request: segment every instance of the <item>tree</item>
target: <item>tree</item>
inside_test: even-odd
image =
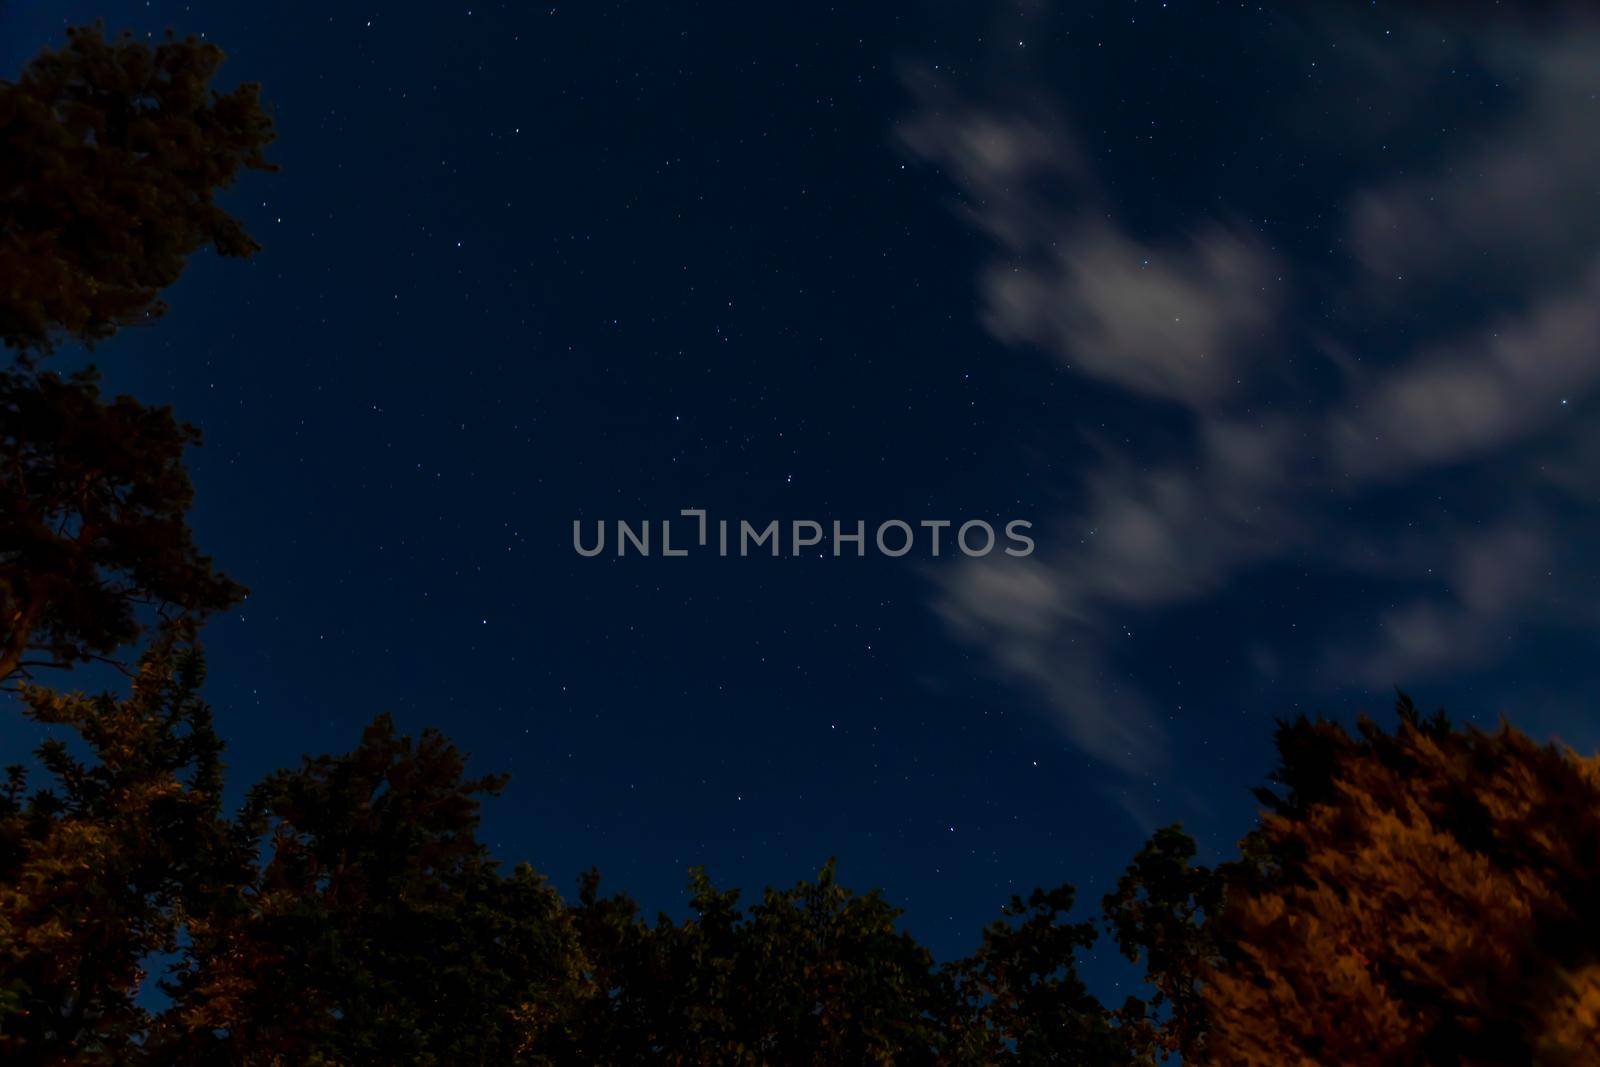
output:
[[[875,893],[857,894],[839,885],[831,862],[813,879],[783,890],[770,889],[747,912],[738,908],[738,891],[717,890],[703,871],[691,871],[691,917],[680,923],[660,915],[653,927],[639,918],[635,904],[625,896],[600,898],[596,873],[584,877],[574,914],[594,995],[585,999],[567,1037],[548,1046],[553,1062],[715,1064],[934,1063],[942,1046],[942,1029],[951,1012],[950,987],[926,950],[895,926],[900,913]]]
[[[63,667],[108,656],[144,631],[140,614],[202,616],[239,602],[246,590],[219,573],[195,546],[185,518],[194,493],[182,462],[185,448],[201,439],[196,428],[177,422],[169,408],[147,408],[127,397],[103,401],[92,370],[67,377],[0,369],[0,682],[36,667]]]
[[[64,336],[92,346],[125,325],[149,321],[165,312],[158,293],[178,279],[189,255],[208,243],[221,256],[248,256],[259,248],[240,222],[215,203],[215,193],[230,186],[242,169],[273,170],[261,152],[274,138],[272,122],[260,103],[258,87],[249,83],[224,94],[209,87],[224,57],[216,46],[193,38],[169,38],[153,47],[126,35],[109,42],[98,25],[69,29],[66,48],[35,57],[16,82],[0,82],[0,279],[0,339],[26,362],[49,353]]]
[[[1194,863],[1195,841],[1175,825],[1157,831],[1121,876],[1114,891],[1103,897],[1103,911],[1113,936],[1130,962],[1145,961],[1146,978],[1154,990],[1149,1002],[1132,1001],[1121,1012],[1126,1025],[1141,1032],[1137,1044],[1168,1054],[1178,1053],[1189,1063],[1201,1061],[1207,1022],[1202,986],[1208,969],[1218,958],[1215,919],[1221,908],[1228,866],[1218,872]]]
[[[525,865],[503,877],[476,834],[481,796],[499,790],[503,779],[466,777],[464,756],[435,730],[415,740],[398,735],[388,717],[379,717],[347,756],[309,758],[300,768],[278,772],[252,790],[237,824],[238,840],[259,861],[228,903],[190,921],[189,947],[166,986],[174,1001],[152,1044],[182,1062],[440,1064],[537,1061],[534,1050],[564,1019],[584,989],[576,938],[560,897]]]
[[[36,754],[49,785],[28,796],[28,777],[21,765],[11,767],[0,800],[0,1033],[0,1057],[12,1062],[123,1064],[138,1058],[151,1017],[136,999],[150,954],[175,952],[184,914],[206,911],[231,851],[219,812],[222,783],[221,750],[208,707],[197,697],[204,671],[194,650],[170,632],[144,658],[127,699],[58,694],[34,685],[23,688],[24,711],[33,721],[66,728],[80,743],[72,748],[59,736],[45,742]]]
[[[1034,890],[1027,900],[1015,896],[1003,910],[1003,917],[986,927],[977,953],[949,968],[957,980],[963,1009],[954,1020],[953,1062],[968,1064],[1071,1064],[1086,1067],[1115,1067],[1148,1062],[1151,1052],[1138,1028],[1124,1027],[1090,992],[1076,971],[1076,951],[1090,948],[1098,937],[1093,923],[1061,921],[1072,908],[1075,894],[1070,885],[1050,890]]]
[[[1540,745],[1506,724],[1493,732],[1456,728],[1440,715],[1425,719],[1402,697],[1398,729],[1389,734],[1363,718],[1353,736],[1337,725],[1302,718],[1279,728],[1280,765],[1260,825],[1243,843],[1244,860],[1231,872],[1217,932],[1222,956],[1203,984],[1211,1025],[1206,1048],[1211,1062],[1242,1065],[1352,1063],[1462,1064],[1517,1063],[1574,1064],[1600,1061],[1600,761],[1554,745]]]
[[[1011,899],[972,956],[938,967],[878,893],[854,893],[837,883],[834,867],[746,907],[695,869],[688,917],[645,922],[627,896],[602,897],[593,871],[570,906],[525,864],[504,874],[477,835],[481,802],[503,779],[467,775],[465,756],[434,730],[412,740],[380,716],[348,755],[315,757],[254,787],[236,818],[221,815],[222,747],[199,693],[204,673],[190,624],[163,628],[124,699],[20,688],[27,715],[64,733],[38,747],[39,790],[14,766],[0,795],[0,1056],[19,1063],[349,1063],[1028,1064],[1146,1067],[1176,1054],[1195,1064],[1589,1064],[1600,1058],[1600,763],[1504,727],[1489,733],[1422,716],[1404,699],[1396,731],[1299,719],[1278,729],[1279,765],[1239,859],[1211,869],[1194,863],[1195,844],[1174,826],[1158,831],[1104,900],[1105,922],[1129,958],[1143,961],[1153,993],[1108,1011],[1078,976],[1077,953],[1096,943],[1096,923],[1071,920],[1071,886]],[[155,980],[170,1001],[157,1011],[138,995]]]

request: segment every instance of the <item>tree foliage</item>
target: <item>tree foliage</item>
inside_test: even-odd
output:
[[[223,814],[221,748],[198,690],[203,670],[188,640],[168,631],[144,659],[129,696],[88,698],[24,686],[26,714],[61,732],[35,754],[41,789],[16,767],[0,800],[0,1054],[19,1062],[897,1064],[1149,1065],[1177,1055],[1194,1064],[1591,1063],[1600,1055],[1600,764],[1503,727],[1491,734],[1417,716],[1407,703],[1394,732],[1301,719],[1279,730],[1280,767],[1238,859],[1213,868],[1194,863],[1194,843],[1174,827],[1157,832],[1104,900],[1100,918],[1074,919],[1070,886],[1012,899],[969,957],[937,965],[880,895],[843,888],[833,868],[748,905],[693,871],[687,916],[646,921],[628,896],[603,896],[592,871],[569,903],[526,865],[503,871],[477,836],[481,803],[502,781],[468,774],[465,756],[435,731],[411,740],[379,717],[348,755],[314,757],[255,786],[235,815]],[[1077,960],[1104,928],[1145,970],[1150,992],[1107,1008],[1078,976]],[[137,994],[157,981],[168,999],[159,1010]]]
[[[216,893],[233,891],[217,874],[226,870],[227,834],[219,813],[222,787],[221,745],[198,693],[203,675],[199,657],[169,634],[144,658],[128,698],[88,697],[28,686],[21,692],[25,714],[35,722],[65,729],[76,743],[52,736],[35,755],[49,783],[32,794],[24,767],[12,765],[0,802],[0,1058],[10,1062],[128,1063],[139,1059],[152,1017],[135,999],[151,954],[175,952],[186,916],[211,911]]]
[[[1014,896],[999,918],[983,931],[981,947],[971,958],[955,962],[949,970],[956,978],[960,1003],[954,1017],[953,1061],[962,1063],[1069,1064],[1098,1067],[1149,1062],[1154,1046],[1148,1028],[1122,1026],[1120,1015],[1143,1022],[1143,1004],[1132,1000],[1124,1013],[1107,1012],[1076,973],[1076,952],[1090,948],[1098,938],[1093,922],[1063,922],[1073,906],[1075,893],[1069,885],[1050,890],[1034,890],[1026,901]]]
[[[165,312],[159,293],[178,279],[188,256],[206,244],[224,256],[248,256],[259,248],[240,222],[215,202],[216,193],[230,186],[242,169],[273,169],[261,152],[275,137],[255,84],[222,93],[209,87],[224,57],[219,47],[193,38],[170,38],[152,46],[127,35],[108,41],[99,26],[69,29],[65,48],[38,55],[15,82],[0,82],[0,340],[27,361],[48,353],[65,337],[93,346],[125,325],[146,322]]]
[[[583,947],[588,991],[564,1038],[548,1045],[554,1062],[725,1064],[812,1063],[935,1063],[943,1044],[941,1029],[950,1007],[949,985],[926,950],[897,928],[899,912],[876,893],[858,894],[839,885],[831,862],[813,879],[783,890],[769,889],[748,911],[740,910],[737,891],[718,890],[702,870],[691,871],[691,917],[679,923],[661,915],[653,926],[642,921],[629,897],[600,897],[598,874],[586,874],[572,915]]]
[[[18,1061],[134,1063],[847,1063],[1128,1062],[1116,1023],[1076,978],[1072,954],[1094,940],[1088,924],[1060,924],[1071,890],[1041,894],[987,931],[978,957],[941,968],[899,925],[900,913],[877,893],[858,894],[839,885],[831,862],[814,879],[767,892],[749,908],[694,871],[688,917],[645,922],[627,896],[602,897],[592,871],[570,905],[525,864],[503,872],[476,835],[481,803],[502,781],[467,775],[465,757],[436,731],[411,740],[379,717],[348,755],[316,757],[259,783],[233,817],[221,814],[221,746],[197,693],[202,671],[192,646],[170,637],[145,657],[129,698],[61,696],[35,685],[23,688],[31,717],[76,736],[51,738],[36,755],[47,785],[30,795],[24,770],[14,769],[0,818],[0,1050]],[[168,1003],[154,1011],[146,994],[159,983]]]
[[[503,876],[476,835],[480,795],[497,791],[500,779],[467,777],[463,755],[435,731],[415,740],[397,735],[391,720],[379,717],[347,756],[310,758],[299,768],[277,773],[253,789],[234,827],[244,879],[227,906],[190,921],[190,943],[167,988],[176,1002],[159,1035],[192,1062],[273,1063],[417,1063],[510,1062],[539,1041],[581,984],[577,942],[559,896],[525,865]]]
[[[200,441],[197,429],[177,421],[169,408],[148,408],[127,397],[104,400],[92,370],[67,377],[0,369],[0,682],[36,666],[62,667],[107,656],[138,637],[151,616],[162,613],[200,617],[238,602],[245,590],[222,575],[195,546],[186,518],[194,494],[183,461],[185,448]]]
[[[1187,1063],[1201,1060],[1208,1023],[1202,986],[1207,970],[1219,956],[1214,919],[1221,912],[1227,867],[1222,873],[1194,863],[1195,841],[1175,825],[1158,830],[1135,857],[1101,905],[1111,934],[1130,962],[1143,962],[1152,991],[1148,1003],[1129,1004],[1123,1011],[1125,1024],[1139,1033],[1136,1044],[1168,1054],[1179,1053]]]
[[[1600,1058],[1600,762],[1532,739],[1507,725],[1493,732],[1456,728],[1442,717],[1423,718],[1402,698],[1399,726],[1390,734],[1364,718],[1353,736],[1334,724],[1303,719],[1282,726],[1277,741],[1282,758],[1260,827],[1246,839],[1216,933],[1225,955],[1204,983],[1210,1017],[1209,1054],[1219,1063],[1254,1065],[1349,1063],[1594,1063]]]

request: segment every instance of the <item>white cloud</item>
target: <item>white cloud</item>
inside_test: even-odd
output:
[[[1023,262],[993,261],[982,278],[986,326],[1002,341],[1033,344],[1054,354],[1072,370],[1142,394],[1209,407],[1235,390],[1246,364],[1267,337],[1275,315],[1274,264],[1258,243],[1219,226],[1209,226],[1193,236],[1158,246],[1135,241],[1111,225],[1097,220],[1056,219],[1041,222],[1028,246],[1016,248]]]
[[[1437,577],[1442,586],[1436,593],[1418,596],[1382,613],[1376,622],[1376,632],[1345,647],[1335,646],[1326,656],[1323,675],[1332,684],[1356,682],[1379,688],[1430,680],[1446,672],[1470,666],[1494,655],[1494,644],[1507,642],[1524,616],[1547,598],[1553,553],[1548,529],[1531,516],[1523,515],[1488,530],[1454,534],[1442,552],[1444,567]]]
[[[1030,559],[1001,562],[982,559],[956,569],[942,588],[936,609],[956,633],[986,648],[996,669],[1008,679],[1025,681],[1043,698],[1067,736],[1089,754],[1111,766],[1131,773],[1164,763],[1166,739],[1141,694],[1106,671],[1103,637],[1088,620],[1078,616],[1077,596],[1070,574]]]
[[[1275,258],[1256,239],[1215,223],[1159,243],[1137,240],[1109,220],[1106,204],[1066,124],[1048,112],[1008,115],[955,102],[921,75],[915,83],[924,111],[900,130],[902,142],[915,153],[944,167],[961,192],[965,214],[996,243],[980,279],[985,323],[1000,340],[1042,347],[1074,371],[1142,394],[1197,406],[1211,406],[1230,393],[1269,337],[1280,299]]]
[[[1388,569],[1383,576],[1421,590],[1378,614],[1366,632],[1325,648],[1323,680],[1330,686],[1405,682],[1492,663],[1521,624],[1543,611],[1564,562],[1553,549],[1573,533],[1560,519],[1508,501],[1485,529],[1444,522],[1420,529],[1401,515],[1386,532],[1341,524],[1346,507],[1385,486],[1406,484],[1441,468],[1504,461],[1512,449],[1577,433],[1571,414],[1600,381],[1600,209],[1600,139],[1592,136],[1600,87],[1600,41],[1587,21],[1536,34],[1521,27],[1490,50],[1496,72],[1520,88],[1498,127],[1481,136],[1459,137],[1450,161],[1433,172],[1379,182],[1348,201],[1349,248],[1371,283],[1341,297],[1381,319],[1410,284],[1463,284],[1498,268],[1496,304],[1474,308],[1450,336],[1426,339],[1386,367],[1351,358],[1340,389],[1259,373],[1282,335],[1286,266],[1255,236],[1206,219],[1177,234],[1139,238],[1118,224],[1066,121],[1034,103],[1019,109],[968,104],[914,78],[920,112],[900,130],[904,145],[951,176],[962,213],[994,243],[979,277],[983,322],[997,340],[1042,348],[1071,372],[1189,410],[1195,430],[1187,448],[1153,464],[1109,452],[1082,476],[1083,507],[1030,560],[971,561],[945,574],[935,606],[957,635],[982,649],[997,669],[1041,695],[1069,737],[1086,751],[1127,772],[1158,765],[1167,747],[1158,709],[1115,664],[1122,620],[1153,608],[1196,602],[1226,592],[1238,575],[1273,560],[1293,559],[1331,571],[1373,569],[1350,549],[1358,532]],[[1551,476],[1577,485],[1569,465]]]
[[[1600,267],[1598,263],[1574,288],[1543,298],[1531,311],[1457,341],[1425,351],[1371,385],[1329,420],[1330,442],[1339,470],[1358,479],[1393,479],[1420,469],[1476,456],[1521,437],[1561,424],[1570,407],[1600,381]]]
[[[1560,27],[1557,32],[1503,25],[1493,40],[1479,42],[1488,66],[1487,86],[1518,98],[1497,126],[1465,135],[1437,169],[1386,182],[1354,198],[1350,208],[1350,238],[1355,256],[1385,287],[1398,280],[1429,282],[1470,272],[1498,272],[1520,277],[1557,277],[1591,255],[1600,234],[1595,185],[1600,178],[1600,137],[1596,137],[1596,94],[1600,92],[1600,33],[1592,16]]]

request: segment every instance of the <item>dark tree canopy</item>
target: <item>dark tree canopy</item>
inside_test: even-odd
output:
[[[1181,1054],[1187,1062],[1198,1062],[1207,1025],[1202,993],[1204,977],[1217,955],[1214,920],[1221,910],[1224,891],[1223,874],[1194,863],[1195,841],[1175,825],[1158,830],[1134,858],[1102,905],[1110,932],[1130,962],[1143,962],[1152,989],[1149,1010],[1162,1016],[1159,1023],[1135,1010],[1127,1011],[1127,1024],[1143,1030],[1145,1043],[1164,1052]]]
[[[1241,858],[1214,869],[1194,864],[1194,843],[1173,827],[1157,833],[1106,898],[1101,919],[1072,920],[1073,891],[1065,886],[1012,900],[969,957],[940,965],[899,926],[899,912],[878,895],[844,889],[829,863],[817,878],[767,892],[748,908],[696,870],[687,916],[645,921],[627,896],[601,896],[592,872],[569,903],[526,865],[503,871],[477,836],[481,801],[501,780],[468,775],[465,756],[434,731],[412,741],[380,717],[348,755],[312,758],[257,785],[235,817],[221,813],[221,747],[198,693],[202,667],[188,639],[164,630],[127,698],[67,696],[25,685],[26,713],[73,736],[50,739],[35,754],[45,788],[33,793],[20,767],[0,795],[0,1054],[16,1062],[173,1063],[1020,1064],[1144,1067],[1181,1054],[1184,1063],[1232,1065],[1596,1063],[1600,1049],[1600,773],[1596,763],[1506,729],[1484,734],[1404,711],[1395,733],[1300,720],[1279,732],[1281,765],[1260,826],[1243,841]],[[1106,1008],[1077,974],[1077,960],[1105,928],[1144,967],[1151,994]],[[170,998],[159,1008],[138,993],[156,980]]]
[[[561,897],[525,865],[503,875],[476,834],[482,795],[498,791],[501,779],[466,775],[464,755],[434,730],[414,740],[398,735],[386,716],[369,726],[356,749],[345,756],[309,759],[299,768],[278,772],[252,790],[234,828],[244,877],[227,905],[190,922],[191,942],[168,987],[176,1006],[161,1023],[157,1039],[190,1063],[509,1063],[535,1044],[578,994],[582,961]]]
[[[1152,1034],[1143,1004],[1132,998],[1120,1013],[1106,1010],[1077,974],[1076,953],[1093,947],[1098,935],[1092,922],[1065,922],[1076,895],[1069,885],[1050,890],[1034,890],[1027,900],[1015,896],[1003,910],[1003,917],[986,927],[977,953],[950,966],[960,1000],[952,1019],[951,1060],[965,1064],[1077,1064],[1086,1067],[1115,1067],[1148,1061],[1153,1053]]]
[[[1094,941],[1090,924],[1059,922],[1071,890],[1037,894],[987,931],[978,957],[942,967],[898,923],[900,912],[877,895],[840,886],[830,862],[815,879],[767,892],[748,908],[694,871],[688,917],[645,922],[627,896],[602,897],[592,873],[569,904],[525,864],[504,872],[477,836],[481,801],[501,780],[468,775],[464,756],[436,731],[411,740],[380,717],[348,755],[314,757],[255,786],[234,818],[220,813],[221,748],[198,693],[199,655],[169,632],[143,661],[131,698],[60,696],[36,685],[23,688],[30,716],[76,736],[49,740],[37,755],[46,787],[31,795],[20,767],[0,798],[0,1053],[14,1060],[98,1063],[956,1064],[1065,1062],[1108,1066],[1149,1060],[1124,1038],[1144,1038],[1101,1007],[1076,976],[1074,953]],[[138,993],[156,982],[169,998],[158,1010]]]
[[[206,244],[226,256],[248,256],[259,248],[240,223],[215,203],[215,193],[230,186],[242,168],[271,169],[261,152],[275,137],[255,84],[242,85],[224,95],[209,86],[224,57],[219,47],[193,38],[170,38],[153,46],[128,36],[108,41],[96,26],[69,30],[66,48],[38,55],[15,82],[0,83],[0,340],[26,361],[49,352],[64,336],[92,346],[124,325],[148,321],[166,310],[158,293],[178,279],[188,256]]]
[[[203,675],[199,657],[168,634],[144,659],[129,698],[90,698],[29,686],[23,690],[24,712],[36,722],[65,728],[75,743],[58,736],[44,743],[35,757],[47,780],[32,796],[23,767],[13,766],[0,796],[0,1059],[17,1063],[126,1063],[138,1060],[152,1017],[136,1000],[150,954],[175,952],[184,914],[204,914],[214,906],[208,894],[231,891],[227,829],[219,816],[222,790],[221,746],[198,692]]]
[[[198,430],[177,421],[169,408],[147,408],[127,397],[104,401],[92,370],[67,377],[0,370],[0,682],[34,666],[66,666],[107,655],[140,636],[140,609],[199,617],[238,602],[245,590],[217,572],[195,545],[185,519],[193,493],[183,462],[184,450],[199,440]]]
[[[900,912],[875,893],[859,894],[839,885],[831,861],[816,878],[785,889],[768,888],[759,901],[742,910],[737,891],[717,889],[703,870],[690,871],[690,916],[679,923],[660,915],[653,925],[643,921],[627,896],[600,897],[596,873],[585,875],[572,917],[580,938],[589,988],[561,1031],[548,1034],[542,1047],[555,1063],[710,1063],[751,1066],[772,1063],[930,1064],[940,1062],[955,1005],[952,987],[924,948],[896,927]]]

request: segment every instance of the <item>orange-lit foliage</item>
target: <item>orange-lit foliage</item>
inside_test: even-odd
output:
[[[1207,1058],[1221,1065],[1600,1063],[1600,761],[1533,740],[1507,725],[1492,733],[1453,727],[1441,718],[1423,719],[1403,699],[1399,729],[1390,735],[1364,719],[1353,737],[1338,726],[1301,720],[1280,729],[1280,793],[1264,794],[1269,810],[1245,844],[1246,861],[1230,872],[1228,898],[1217,931],[1223,957],[1204,987],[1211,1022]]]

